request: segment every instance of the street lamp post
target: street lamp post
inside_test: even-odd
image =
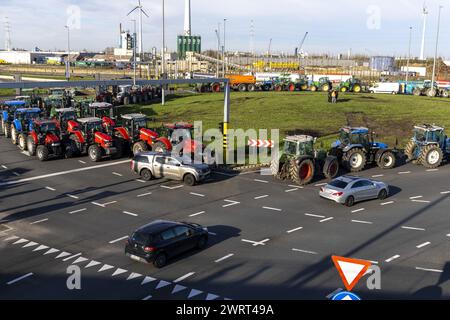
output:
[[[66,73],[66,77],[69,82],[71,74],[70,63],[70,27],[66,25],[65,27],[67,30],[67,45],[68,51],[67,60]]]
[[[136,49],[137,39],[136,24],[136,20],[132,19],[134,20],[130,20],[134,23],[133,40],[133,85],[136,86],[136,79],[137,75],[136,70]]]
[[[411,55],[411,50],[412,34],[412,27],[410,27],[409,43],[408,56],[407,63],[406,80],[406,84],[408,83],[409,75],[409,67]]]
[[[161,59],[162,67],[162,78],[165,79],[165,0],[162,0],[162,61]],[[165,85],[163,85],[162,88],[162,105],[165,105]]]
[[[216,77],[219,78],[219,60],[220,44],[220,37],[219,30],[216,29],[215,32],[217,39],[217,45],[218,43],[217,51],[217,55],[216,72]]]
[[[223,77],[225,77],[226,69],[226,65],[225,67],[226,61],[226,53],[225,55],[226,49],[226,23],[227,19],[224,19],[224,23],[223,40],[222,52],[223,62]]]
[[[434,92],[434,87],[436,72],[436,66],[438,51],[438,46],[440,30],[441,11],[443,7],[442,4],[440,7],[439,5],[438,21],[437,34],[436,39],[436,43],[434,59],[433,65],[432,80],[432,84],[431,84],[433,92]]]

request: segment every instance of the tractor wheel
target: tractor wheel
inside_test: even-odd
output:
[[[95,145],[91,145],[88,149],[88,155],[91,161],[94,162],[98,162],[100,161],[102,157],[102,153],[101,149],[98,145],[94,144]]]
[[[306,91],[308,89],[308,85],[306,84],[302,84],[300,87],[300,88],[302,91]]]
[[[441,94],[441,97],[446,98],[450,97],[449,96],[449,91],[444,89]]]
[[[354,85],[353,90],[354,93],[360,93],[362,90],[361,86],[359,85]]]
[[[444,157],[443,152],[439,146],[437,145],[429,145],[425,147],[424,147],[419,158],[420,159],[420,163],[425,167],[431,169],[435,169],[439,167],[442,163]]]
[[[43,145],[39,145],[36,150],[37,158],[41,161],[47,161],[49,157],[49,151],[47,147]]]
[[[5,124],[5,122],[3,118],[1,121],[1,132],[4,132]]]
[[[367,161],[365,152],[362,149],[356,148],[349,151],[349,152],[344,155],[343,160],[348,170],[352,172],[359,172],[363,170],[365,166]]]
[[[328,156],[324,163],[323,172],[324,176],[328,179],[333,179],[338,175],[339,169],[339,163],[337,157],[332,156]]]
[[[417,153],[417,149],[418,147],[414,141],[410,141],[406,146],[405,150],[404,152],[407,157],[408,161],[412,162],[416,161],[417,164],[418,162],[418,158],[416,154]]]
[[[390,151],[385,151],[380,158],[377,163],[378,167],[382,169],[391,169],[395,167],[396,163],[396,157],[394,153]]]
[[[3,130],[5,138],[10,138],[11,134],[11,128],[10,124],[6,123],[5,123],[3,127]]]
[[[161,142],[156,142],[152,147],[152,151],[159,153],[163,153],[167,152],[167,148],[165,144]]]
[[[247,91],[250,92],[254,92],[256,90],[256,86],[253,84],[248,84],[247,87]]]
[[[317,87],[313,85],[313,86],[310,87],[310,91],[313,92],[315,92],[319,89]]]
[[[288,91],[292,92],[295,91],[295,87],[296,88],[294,83],[289,83],[287,87]]]
[[[283,88],[282,87],[281,85],[276,85],[275,88],[276,93],[277,92],[281,92]]]
[[[418,88],[415,88],[413,91],[413,95],[416,96],[420,96],[422,95],[422,91]]]
[[[16,145],[17,145],[18,141],[18,136],[16,128],[13,126],[12,125],[11,132],[11,142]]]
[[[20,150],[25,151],[27,150],[27,146],[26,139],[27,138],[25,134],[21,133],[20,135],[19,133],[18,139],[18,143]]]
[[[141,141],[134,143],[132,150],[133,151],[133,155],[138,155],[136,154],[142,153],[148,151],[148,146],[145,142]]]
[[[262,89],[264,91],[271,91],[271,86],[267,84],[263,86]]]
[[[306,159],[302,161],[297,165],[297,159],[295,159],[291,161],[291,162],[289,170],[290,177],[293,181],[299,185],[307,185],[313,180],[314,176],[315,168],[314,163],[311,159]]]
[[[241,92],[246,92],[247,88],[245,84],[240,84],[238,87],[238,91]]]
[[[64,155],[66,159],[73,158],[77,153],[78,155],[79,151],[75,142],[71,139],[69,139],[65,147],[65,153]]]
[[[27,139],[27,148],[30,155],[31,156],[35,156],[36,154],[36,144],[34,142],[33,138],[30,136],[28,136]]]
[[[329,84],[325,84],[321,87],[321,91],[326,92],[330,91],[331,88]]]
[[[114,138],[114,145],[116,148],[116,153],[112,155],[113,160],[114,159],[118,159],[122,158],[122,157],[124,153],[124,145],[125,141],[123,139],[119,138]]]
[[[426,95],[429,97],[436,97],[437,93],[437,92],[434,88],[430,88],[426,91]]]
[[[348,91],[348,88],[346,87],[341,87],[340,92],[344,92],[344,93]]]
[[[212,92],[218,93],[216,92],[220,92],[221,87],[219,83],[215,83],[211,86]]]

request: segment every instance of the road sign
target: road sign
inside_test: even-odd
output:
[[[331,299],[334,301],[358,301],[362,299],[353,293],[344,291],[337,294]]]
[[[363,260],[347,258],[344,257],[332,256],[332,259],[336,267],[347,290],[351,291],[361,278],[365,274],[372,264],[370,262]]]
[[[248,144],[248,146],[252,147],[265,148],[273,148],[274,146],[274,141],[270,140],[261,140],[249,139]]]

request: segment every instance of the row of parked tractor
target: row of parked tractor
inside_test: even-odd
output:
[[[147,127],[147,117],[142,114],[122,114],[119,119],[113,115],[116,109],[112,104],[101,102],[90,103],[87,108],[80,110],[71,107],[54,109],[52,116],[45,116],[41,108],[34,106],[27,106],[27,102],[19,100],[0,102],[2,131],[5,138],[11,139],[12,143],[19,146],[20,150],[27,151],[32,156],[37,156],[39,160],[44,161],[54,157],[69,158],[81,155],[87,155],[95,163],[105,157],[118,158],[147,151],[153,151],[162,153],[170,151],[182,141],[184,152],[194,152],[197,147],[195,142],[192,138],[193,126],[185,123],[167,124],[158,132]]]
[[[310,136],[301,135],[289,136],[284,140],[284,147],[279,156],[274,158],[271,163],[271,171],[273,175],[282,180],[291,180],[300,185],[305,185],[311,183],[315,176],[319,175],[329,179],[334,179],[338,174],[341,166],[353,173],[363,171],[369,164],[375,164],[382,169],[391,169],[396,166],[401,155],[397,148],[390,149],[387,144],[374,141],[374,134],[366,128],[344,127],[340,129],[339,139],[332,144],[329,151],[315,149],[316,139]],[[444,127],[423,124],[414,127],[413,136],[403,151],[408,161],[418,164],[430,169],[438,168],[444,161],[448,161],[450,157],[450,139],[445,134]]]

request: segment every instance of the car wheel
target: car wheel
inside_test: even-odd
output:
[[[187,174],[184,178],[184,183],[188,186],[194,186],[196,182],[195,177],[191,174]]]
[[[345,204],[348,207],[352,207],[354,205],[355,201],[354,197],[352,196],[350,196],[346,199]]]
[[[387,198],[388,194],[386,190],[384,189],[380,191],[378,197],[379,200],[385,200]]]
[[[143,169],[141,172],[141,178],[145,181],[150,181],[152,179],[152,175],[151,171],[147,169]]]
[[[197,248],[200,249],[202,249],[206,247],[207,243],[207,238],[204,236],[202,236],[199,240],[197,244]]]
[[[164,253],[160,253],[155,259],[153,263],[155,267],[159,269],[159,268],[163,268],[167,263],[167,258],[165,254]]]

